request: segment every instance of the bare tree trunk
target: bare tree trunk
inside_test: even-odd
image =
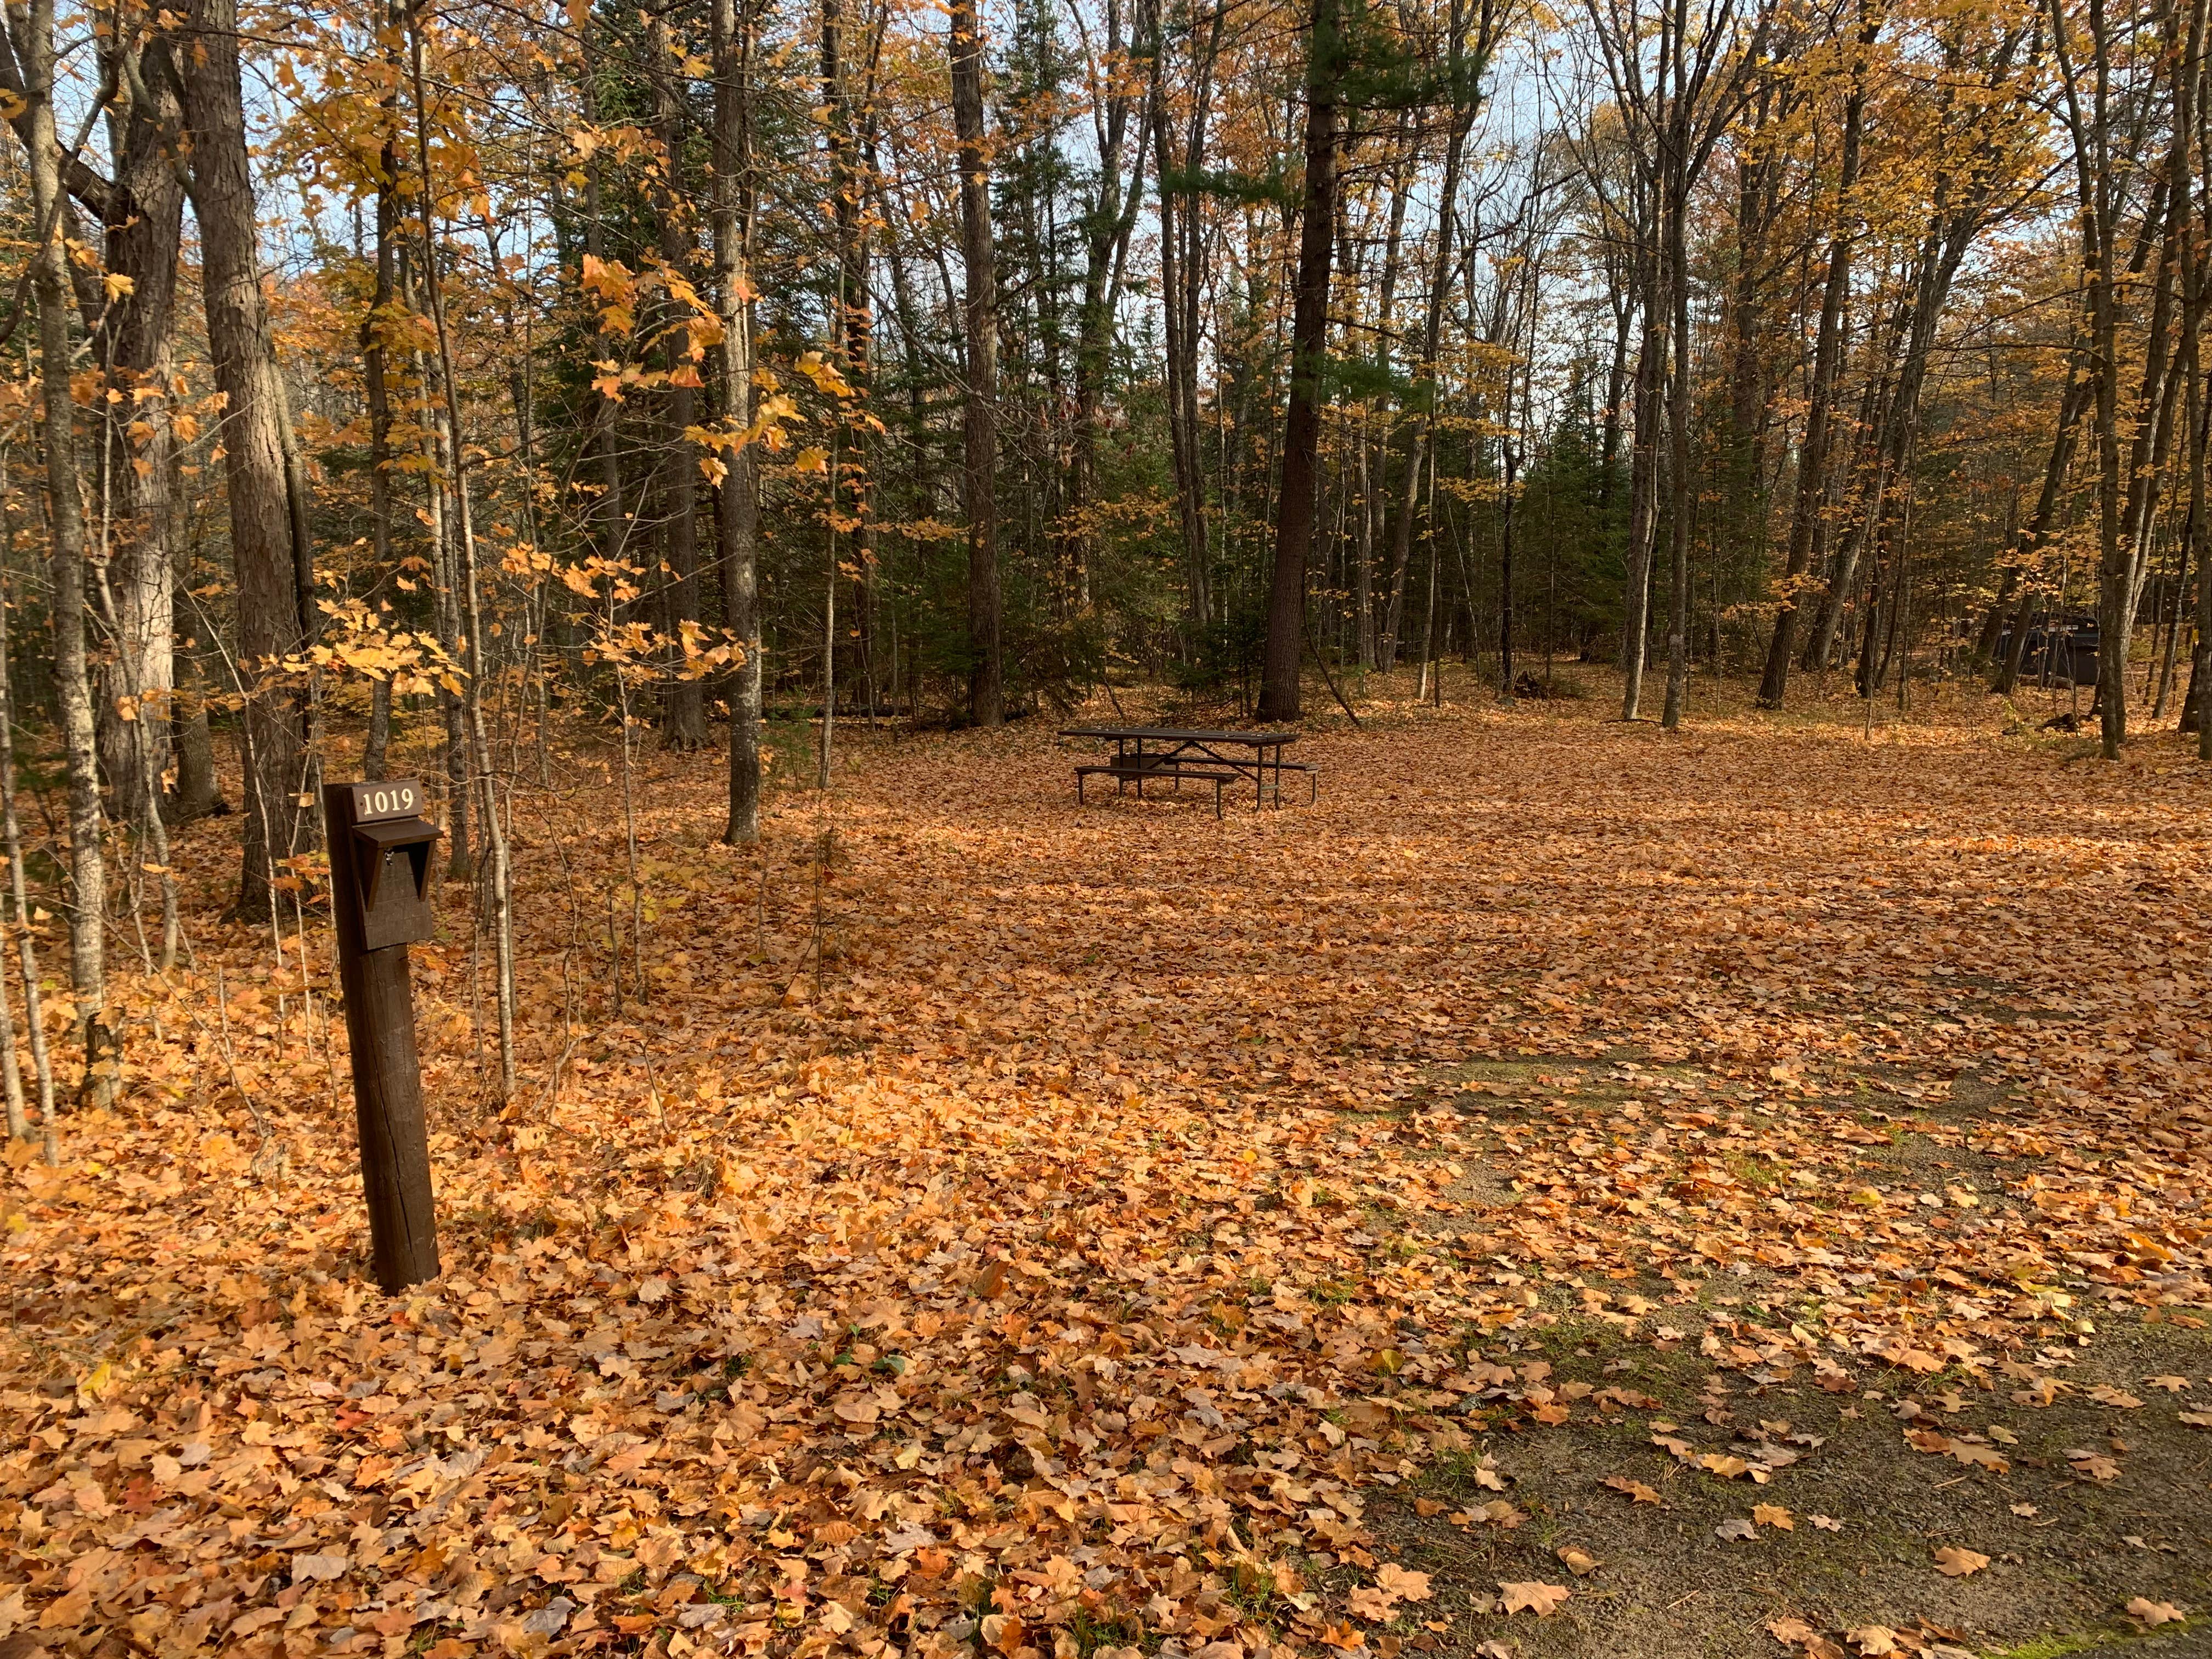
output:
[[[1622,641],[1623,699],[1621,720],[1631,723],[1641,718],[1642,682],[1648,653],[1650,589],[1657,523],[1660,405],[1665,378],[1669,311],[1662,287],[1656,248],[1644,248],[1638,253],[1642,317],[1632,435],[1631,503]]]
[[[757,487],[756,455],[748,438],[752,416],[750,331],[752,292],[750,267],[753,198],[750,185],[750,18],[740,23],[739,0],[713,0],[711,27],[714,95],[711,210],[716,271],[716,300],[724,335],[718,358],[723,422],[738,439],[725,464],[716,498],[726,626],[739,654],[729,678],[730,714],[727,842],[746,845],[759,841],[761,775],[759,741],[763,680],[757,570]]]
[[[1309,43],[1304,188],[1291,328],[1290,388],[1281,457],[1281,477],[1258,716],[1263,721],[1294,720],[1300,714],[1300,679],[1308,568],[1316,507],[1320,420],[1334,236],[1339,88],[1344,70],[1346,50],[1339,8],[1341,0],[1313,0]]]
[[[435,335],[445,413],[451,440],[451,489],[460,559],[461,602],[465,609],[466,709],[471,781],[480,781],[483,824],[489,859],[489,887],[494,939],[500,1064],[500,1098],[512,1099],[517,1085],[514,1030],[514,946],[508,853],[483,712],[486,668],[473,526],[454,364],[439,270],[430,143],[423,69],[422,0],[416,0],[407,10],[408,39],[421,187],[418,193],[424,263],[423,278]]]
[[[68,819],[70,866],[70,925],[72,980],[85,1064],[80,1103],[103,1108],[113,1097],[117,1060],[105,1002],[106,879],[96,732],[87,645],[86,535],[71,384],[70,292],[63,230],[65,209],[54,106],[56,58],[53,0],[29,0],[25,34],[15,42],[22,58],[34,240],[32,273],[39,313],[40,409],[46,453],[56,680],[68,777]]]
[[[1004,669],[996,500],[997,295],[988,171],[984,149],[983,45],[976,0],[951,0],[950,13],[951,89],[959,172],[959,213],[965,285],[964,324],[965,346],[963,507],[967,522],[969,717],[978,726],[994,727],[1004,722]]]
[[[1147,36],[1152,45],[1152,106],[1159,228],[1167,413],[1178,517],[1186,560],[1187,622],[1197,630],[1210,627],[1214,613],[1196,374],[1200,301],[1204,286],[1202,217],[1195,181],[1204,164],[1213,70],[1220,46],[1225,9],[1212,9],[1205,44],[1194,53],[1191,114],[1179,158],[1172,149],[1164,79],[1165,46],[1158,0],[1145,0]]]
[[[601,393],[593,404],[586,448],[596,458],[598,497],[594,512],[599,553],[608,559],[622,559],[628,555],[630,526],[626,508],[618,434],[619,404],[614,398]],[[584,242],[586,258],[595,263],[605,260],[605,241],[601,164],[596,145],[583,164],[585,180]],[[592,9],[586,6],[579,26],[580,112],[586,127],[596,128],[599,121],[597,58],[594,49],[596,25]]]
[[[0,906],[0,919],[15,936],[24,991],[27,1033],[33,1066],[46,1156],[48,1164],[58,1163],[59,1133],[52,1070],[45,1033],[42,998],[16,801],[13,739],[15,713],[8,674],[9,646],[4,568],[0,568],[0,847],[3,847],[8,867],[8,895],[13,901],[13,918]],[[4,961],[0,959],[0,1001],[5,1001]]]
[[[1662,710],[1662,728],[1673,732],[1680,727],[1686,697],[1689,615],[1692,481],[1690,437],[1692,369],[1689,323],[1689,269],[1686,223],[1690,182],[1686,164],[1668,186],[1662,254],[1667,264],[1666,288],[1674,321],[1672,386],[1666,400],[1668,441],[1668,477],[1669,563],[1668,655]]]
[[[130,106],[117,119],[118,177],[103,202],[108,271],[126,280],[130,288],[110,301],[91,343],[112,392],[102,455],[103,495],[115,514],[105,559],[111,593],[113,654],[99,704],[101,757],[114,793],[116,814],[149,841],[161,807],[161,781],[172,763],[168,715],[173,671],[173,543],[178,455],[171,404],[178,257],[184,191],[171,149],[181,121],[165,40],[107,46],[114,75],[133,90]]]
[[[1455,266],[1454,254],[1459,190],[1466,138],[1480,107],[1480,88],[1499,27],[1498,7],[1489,0],[1480,0],[1472,40],[1468,38],[1463,0],[1454,0],[1449,21],[1453,114],[1447,136],[1439,192],[1434,258],[1431,269],[1419,371],[1427,384],[1426,405],[1410,421],[1398,512],[1392,531],[1391,564],[1377,664],[1386,672],[1395,667],[1401,638],[1414,520],[1425,464],[1431,469],[1437,411],[1437,361],[1441,345],[1443,313]]]
[[[301,611],[298,565],[308,554],[295,540],[306,505],[292,499],[295,481],[287,459],[289,416],[259,278],[255,209],[240,90],[236,0],[198,0],[191,13],[185,49],[179,53],[191,167],[189,185],[200,231],[209,342],[217,388],[225,394],[224,450],[237,596],[239,672],[244,683],[245,815],[238,915],[258,919],[270,914],[275,865],[317,842],[310,700],[306,685],[275,666],[304,648],[309,630]]]
[[[702,748],[707,741],[702,681],[689,672],[681,641],[686,623],[696,626],[700,619],[698,568],[697,445],[685,434],[696,424],[695,387],[698,379],[687,350],[690,335],[670,333],[665,346],[672,378],[665,394],[668,433],[662,457],[662,506],[665,525],[665,630],[672,638],[667,665],[672,676],[662,698],[661,747],[687,752]],[[681,108],[675,45],[665,21],[654,22],[653,78],[656,125],[666,168],[659,217],[661,255],[669,270],[690,280],[693,247],[683,169]]]
[[[2047,541],[2057,514],[2079,432],[2080,419],[2090,399],[2091,382],[2080,373],[2077,361],[2062,398],[2057,426],[2038,501],[2028,524],[2020,532],[2010,552],[2016,566]],[[2018,614],[1991,688],[1997,694],[2009,696],[2015,687],[2025,653],[2033,592],[2033,586],[2023,574]]]
[[[387,335],[396,323],[399,299],[396,265],[399,207],[398,192],[399,162],[394,96],[384,100],[384,118],[388,125],[380,155],[374,204],[374,286],[370,309],[363,321],[361,336],[370,438],[369,477],[372,556],[379,575],[393,568],[392,416],[389,386],[391,353]],[[392,688],[388,677],[373,683],[371,714],[362,771],[366,780],[379,781],[384,777],[391,729]]]
[[[1758,696],[1759,707],[1778,709],[1784,705],[1800,611],[1799,589],[1808,572],[1824,562],[1830,430],[1842,359],[1842,324],[1850,288],[1852,252],[1857,234],[1855,196],[1867,100],[1863,56],[1854,59],[1841,143],[1834,228],[1831,236],[1788,548],[1785,556],[1782,598]],[[1880,16],[1863,9],[1857,44],[1863,55],[1878,37]]]

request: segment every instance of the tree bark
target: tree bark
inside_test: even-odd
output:
[[[963,318],[966,353],[964,400],[963,496],[967,523],[969,718],[977,726],[997,727],[1005,720],[1001,580],[999,562],[995,485],[997,441],[997,295],[988,168],[984,149],[983,45],[976,0],[952,0],[950,9],[951,89],[959,172],[959,213],[965,288]]]
[[[1194,631],[1210,628],[1214,614],[1196,368],[1201,298],[1204,286],[1202,220],[1195,182],[1205,162],[1213,70],[1220,43],[1226,9],[1212,8],[1205,46],[1194,54],[1191,111],[1179,158],[1171,147],[1169,105],[1164,81],[1165,45],[1158,0],[1146,0],[1148,38],[1152,44],[1152,110],[1160,248],[1166,412],[1178,519],[1186,560],[1186,622]]]
[[[1300,714],[1300,682],[1307,578],[1317,501],[1320,427],[1334,235],[1339,95],[1346,56],[1339,0],[1313,0],[1309,40],[1304,196],[1293,300],[1289,398],[1284,430],[1280,483],[1258,714],[1261,721],[1295,720]]]
[[[685,435],[697,422],[694,386],[682,381],[697,380],[687,349],[690,336],[670,332],[665,348],[672,380],[665,395],[667,433],[662,456],[661,504],[665,529],[663,610],[670,678],[662,700],[661,747],[687,752],[704,747],[707,739],[702,681],[689,673],[682,641],[685,624],[700,621],[698,567],[697,444]],[[653,25],[655,121],[665,170],[659,216],[660,251],[665,266],[688,281],[691,274],[692,233],[682,167],[682,125],[675,45],[665,21]],[[683,319],[672,314],[671,329]]]
[[[79,1103],[103,1108],[113,1098],[117,1059],[105,1004],[106,879],[96,733],[86,635],[86,534],[71,380],[71,296],[64,236],[64,201],[55,106],[54,0],[32,0],[21,13],[28,27],[15,43],[22,60],[32,196],[33,280],[39,311],[40,411],[46,453],[56,682],[68,778],[70,959],[77,1027],[85,1060]]]
[[[726,457],[716,497],[725,626],[739,656],[729,678],[730,725],[726,842],[750,845],[760,838],[762,640],[757,605],[757,479],[756,455],[747,436],[753,416],[750,338],[752,192],[750,188],[750,17],[741,19],[738,0],[713,0],[711,15],[714,92],[712,228],[716,269],[715,298],[724,333],[716,359],[724,426],[738,438]]]
[[[140,55],[116,72],[134,91],[130,106],[118,118],[117,179],[103,201],[108,272],[128,279],[130,289],[110,301],[90,343],[112,393],[101,467],[114,521],[106,567],[112,603],[113,653],[100,707],[101,756],[119,817],[150,836],[171,761],[169,703],[173,681],[173,545],[178,455],[170,399],[175,329],[174,303],[184,192],[173,149],[180,118],[164,40],[106,49]]]
[[[501,815],[483,710],[487,665],[470,491],[453,349],[438,264],[434,189],[424,75],[423,0],[414,0],[406,13],[419,188],[417,194],[424,263],[423,277],[437,347],[440,385],[451,445],[450,483],[460,562],[460,603],[465,610],[465,714],[471,783],[480,782],[483,829],[489,855],[489,889],[495,958],[501,1100],[512,1099],[518,1085],[514,1029],[515,996],[510,871],[505,829]]]
[[[289,416],[260,283],[255,209],[241,97],[236,0],[195,0],[178,57],[190,157],[189,188],[200,231],[208,337],[217,388],[224,393],[225,467],[237,592],[238,663],[245,696],[243,851],[235,915],[257,919],[270,915],[274,866],[317,844],[311,698],[304,678],[280,665],[304,648],[312,630],[301,611],[298,568],[311,556],[297,538],[307,504],[293,499],[298,479],[287,460]]]
[[[1788,547],[1785,556],[1783,591],[1757,701],[1759,707],[1776,710],[1784,706],[1800,612],[1799,589],[1808,572],[1822,562],[1825,550],[1831,423],[1842,361],[1843,317],[1850,289],[1852,254],[1857,234],[1854,196],[1858,171],[1867,97],[1863,57],[1879,36],[1879,15],[1863,9],[1844,115],[1838,179],[1835,228],[1831,237]]]

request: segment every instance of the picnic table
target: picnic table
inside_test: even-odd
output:
[[[1213,784],[1217,817],[1221,815],[1222,792],[1225,786],[1249,780],[1255,787],[1255,805],[1270,800],[1279,808],[1284,773],[1304,773],[1310,781],[1310,801],[1317,797],[1317,766],[1284,759],[1283,750],[1297,735],[1283,732],[1212,731],[1133,726],[1084,726],[1061,729],[1059,736],[1110,740],[1115,746],[1112,760],[1075,766],[1080,804],[1088,776],[1103,775],[1115,778],[1118,794],[1133,781],[1141,799],[1146,781],[1192,780]]]

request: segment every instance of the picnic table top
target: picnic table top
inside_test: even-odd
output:
[[[1070,737],[1174,740],[1205,744],[1238,744],[1255,747],[1278,746],[1297,739],[1295,732],[1213,731],[1128,726],[1083,726],[1060,729],[1059,735]]]

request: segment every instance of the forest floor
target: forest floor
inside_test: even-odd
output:
[[[760,853],[721,848],[718,757],[653,755],[635,765],[635,905],[618,755],[570,753],[517,799],[523,1091],[503,1106],[487,1091],[485,958],[449,885],[441,941],[415,952],[446,1273],[388,1300],[364,1278],[364,1231],[325,943],[218,923],[234,831],[219,820],[180,836],[196,965],[120,986],[130,1065],[123,1106],[68,1121],[59,1168],[18,1153],[0,1185],[0,1655],[658,1653],[1237,1659],[1319,1656],[2056,1655],[2124,1641],[2158,1658],[2212,1652],[2212,1115],[2204,949],[2212,774],[2174,734],[2149,734],[2111,767],[1966,695],[1863,730],[1852,702],[1763,717],[1723,698],[1680,736],[1610,722],[1600,685],[1585,700],[1316,714],[1297,749],[1322,768],[1318,805],[1213,816],[1210,799],[1073,804],[1070,745],[1042,718],[1000,732],[852,737],[830,795],[780,794]]]

